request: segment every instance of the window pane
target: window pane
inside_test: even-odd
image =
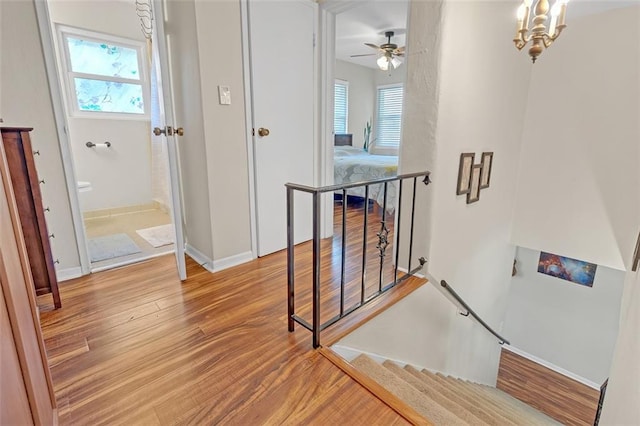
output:
[[[67,41],[69,52],[72,72],[76,72],[106,76],[140,80],[138,65],[138,55],[135,49],[120,46],[68,37]]]
[[[399,146],[401,134],[402,112],[403,88],[399,86],[397,87],[386,87],[378,89],[378,99],[377,112],[378,120],[376,128],[376,144],[380,146]]]
[[[142,86],[138,84],[132,84],[98,80],[74,78],[78,104],[78,108],[83,111],[96,111],[126,113],[144,114],[144,108]]]
[[[348,99],[348,85],[341,83],[335,83],[334,88],[334,134],[343,134],[347,133]]]

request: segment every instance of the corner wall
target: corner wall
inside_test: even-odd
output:
[[[640,183],[638,163],[640,132],[640,7],[633,6],[573,20],[555,44],[543,54],[536,64],[532,79],[523,138],[518,194],[511,241],[516,245],[560,254],[621,270],[629,266],[638,230],[635,226],[640,210],[637,188]]]
[[[560,367],[600,386],[609,375],[618,329],[620,305],[625,277],[624,272],[598,265],[593,287],[584,286],[537,272],[540,252],[523,248],[517,248],[517,274],[512,280],[505,323],[504,333],[514,347]]]
[[[509,242],[512,214],[515,199],[517,168],[531,66],[527,56],[512,48],[514,8],[512,2],[411,2],[408,50],[428,52],[408,57],[406,111],[400,160],[402,173],[431,169],[433,182],[419,198],[417,216],[429,222],[417,228],[414,254],[427,256],[429,272],[438,279],[446,279],[480,316],[498,331],[505,316],[511,269],[515,248]],[[412,310],[415,321],[408,322],[385,312],[366,325],[360,333],[366,333],[366,348],[362,343],[362,335],[358,336],[360,349],[379,354],[392,349],[397,360],[418,356],[426,367],[483,383],[496,384],[500,347],[496,339],[474,322],[457,314],[454,306],[431,284],[411,294],[404,311]],[[462,152],[475,152],[478,159],[482,151],[495,152],[490,188],[482,190],[479,203],[467,204],[464,196],[455,196],[459,157]],[[401,344],[390,333],[395,329],[407,329],[407,337]],[[481,38],[468,35],[483,33]],[[394,324],[377,328],[381,323]],[[416,342],[420,352],[415,356]],[[430,336],[426,341],[420,336]]]
[[[35,159],[39,178],[47,182],[41,188],[44,205],[51,209],[46,215],[48,231],[56,236],[51,242],[53,258],[61,262],[55,266],[58,271],[80,267],[80,262],[70,208],[55,121],[34,4],[32,0],[18,0],[14,1],[0,1],[0,32],[2,64],[0,86],[2,90],[0,100],[0,108],[4,122],[1,126],[21,126],[34,128],[31,137],[33,149],[41,152]]]

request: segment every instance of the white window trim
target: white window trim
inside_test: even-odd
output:
[[[404,83],[394,83],[392,84],[380,85],[376,86],[376,100],[374,112],[376,129],[373,133],[375,141],[372,148],[378,153],[382,153],[382,151],[385,151],[384,154],[396,154],[400,147],[400,144],[379,144],[377,140],[377,126],[380,122],[379,117],[379,90],[387,88],[394,88],[398,87],[403,88],[403,96],[402,103],[403,111],[402,116],[404,116]],[[400,143],[402,140],[402,134],[401,137]]]
[[[150,82],[148,62],[144,59],[148,57],[146,42],[133,40],[102,33],[95,32],[62,25],[57,25],[59,60],[63,76],[63,85],[68,114],[72,117],[77,118],[106,119],[129,120],[149,121],[151,116]],[[138,60],[139,80],[82,73],[71,71],[71,65],[66,36],[88,40],[100,43],[113,44],[131,49],[136,50]],[[145,112],[143,114],[100,111],[88,111],[79,109],[76,95],[74,79],[76,77],[141,85]]]
[[[335,78],[334,85],[337,84],[341,84],[345,86],[346,86],[346,100],[345,123],[345,134],[349,134],[349,81]],[[334,115],[335,113],[335,98],[334,100]],[[334,88],[334,93],[335,91],[335,86]],[[335,134],[335,130],[334,128],[334,132]]]

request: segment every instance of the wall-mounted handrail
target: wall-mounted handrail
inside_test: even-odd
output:
[[[418,178],[427,186],[430,182],[430,171],[424,171],[371,180],[319,187],[314,187],[292,183],[285,184],[287,201],[287,246],[288,330],[292,332],[296,323],[311,331],[314,349],[320,346],[320,332],[371,301],[421,270],[426,262],[424,258],[419,258],[419,264],[412,268],[410,256],[405,275],[398,277],[401,216],[400,213],[403,194],[403,182],[408,179],[414,182],[411,203],[410,232],[407,251],[412,255],[415,214],[416,190]],[[380,219],[380,231],[376,234],[378,241],[376,248],[379,252],[378,286],[373,294],[365,295],[365,287],[367,258],[368,228],[369,215],[368,208],[364,208],[362,243],[362,268],[359,298],[352,306],[346,306],[345,289],[345,272],[347,243],[346,210],[347,189],[363,187],[366,206],[370,198],[370,187],[381,185],[383,189],[382,195]],[[321,194],[336,192],[342,194],[343,205],[342,212],[342,231],[340,273],[339,314],[321,324],[320,317],[320,290],[321,260],[320,246]],[[294,295],[295,291],[294,226],[294,191],[312,194],[312,318],[310,322],[298,316],[295,311]],[[397,185],[397,210],[395,230],[392,237],[387,223],[389,219],[387,212],[389,182]],[[393,280],[384,286],[384,269],[387,247],[392,245],[396,248],[395,263],[393,267]],[[379,202],[377,197],[375,202]]]
[[[464,309],[467,313],[462,315],[466,316],[470,315],[488,331],[496,337],[499,341],[500,345],[506,344],[510,344],[510,342],[495,331],[483,320],[478,316],[475,312],[457,293],[445,280],[441,280],[441,286],[446,289],[449,293]]]

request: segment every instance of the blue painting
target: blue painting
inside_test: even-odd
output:
[[[538,272],[589,287],[593,286],[594,279],[597,266],[596,264],[586,262],[557,255],[544,252],[541,252],[538,265]]]

